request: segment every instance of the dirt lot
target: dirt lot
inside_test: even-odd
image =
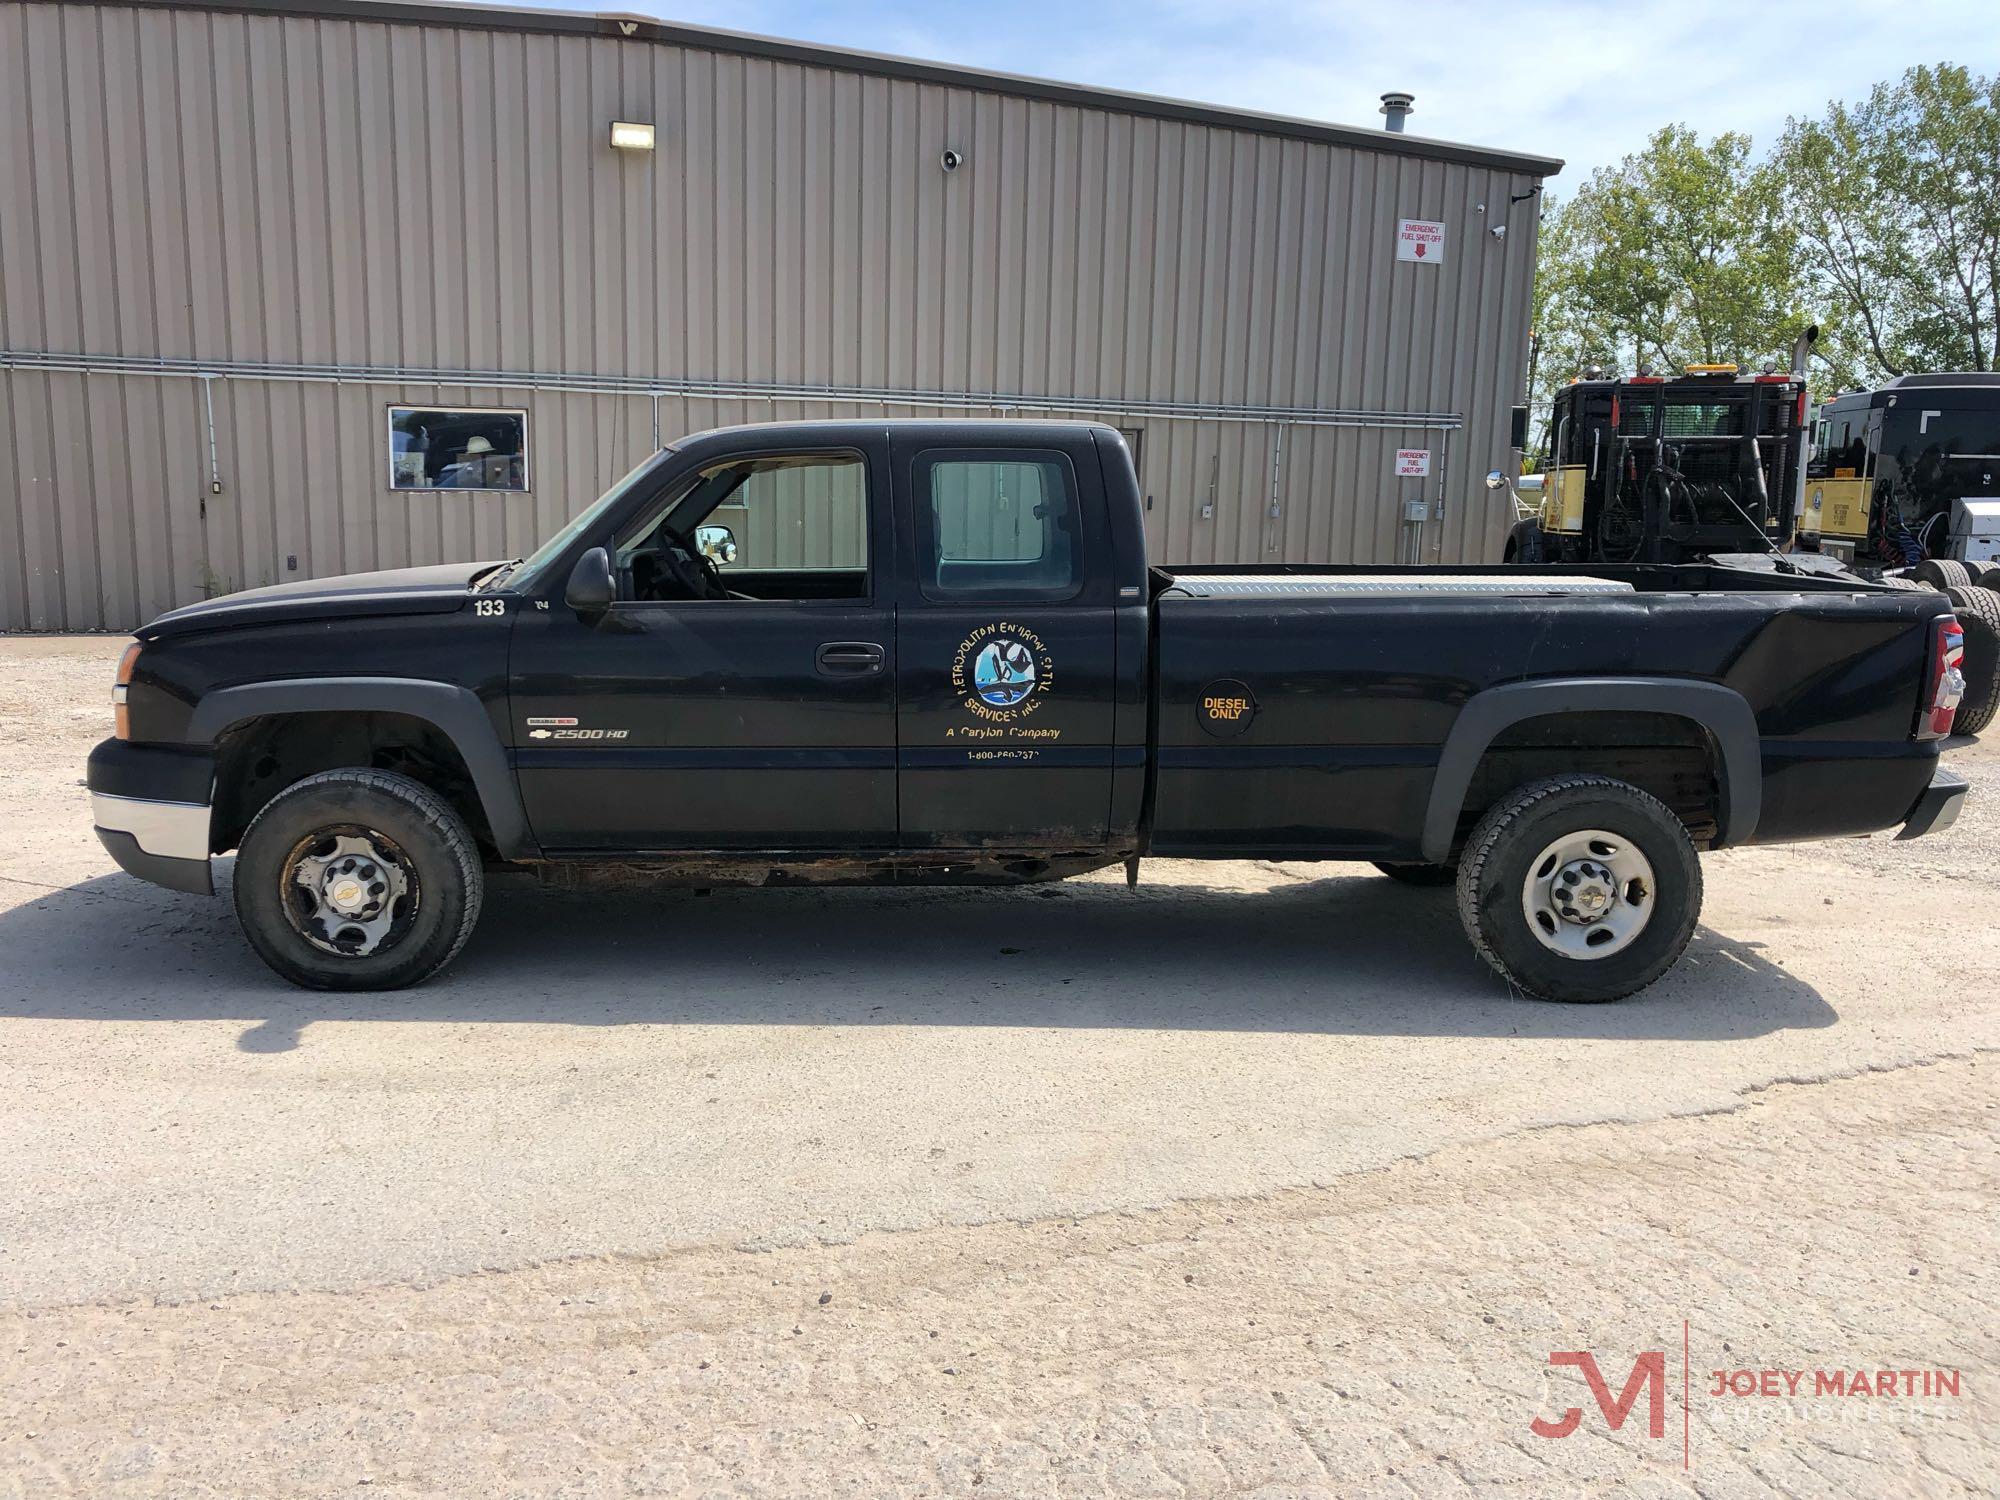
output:
[[[1644,996],[1611,1008],[1517,1002],[1469,957],[1446,897],[1320,866],[1152,865],[1138,894],[1109,879],[1021,893],[750,893],[602,901],[498,889],[474,943],[441,983],[399,997],[312,997],[275,984],[238,943],[226,904],[173,896],[117,874],[89,834],[81,758],[105,725],[114,640],[0,641],[0,1002],[0,1495],[864,1495],[1991,1494],[2000,1483],[1995,1339],[2000,903],[2000,754],[1955,746],[1976,798],[1961,827],[1915,845],[1873,841],[1710,856],[1707,918],[1683,967]],[[1547,1359],[1591,1349],[1615,1399],[1640,1354],[1662,1353],[1662,1435],[1651,1436],[1647,1392],[1614,1432],[1577,1372]],[[1814,1395],[1817,1370],[1959,1370],[1959,1394]],[[1712,1396],[1713,1370],[1806,1371],[1796,1395]],[[1572,1437],[1528,1428],[1580,1408]]]

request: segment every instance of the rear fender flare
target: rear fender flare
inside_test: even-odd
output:
[[[1761,738],[1753,710],[1739,693],[1721,684],[1666,678],[1549,679],[1506,684],[1475,694],[1459,713],[1443,745],[1426,812],[1421,847],[1425,859],[1438,864],[1448,860],[1466,795],[1481,759],[1494,740],[1510,726],[1531,718],[1577,712],[1616,711],[1666,714],[1692,721],[1708,732],[1718,750],[1722,805],[1718,845],[1742,844],[1752,836],[1761,813],[1762,767]]]
[[[537,853],[508,757],[479,697],[463,687],[429,680],[379,677],[315,677],[242,685],[205,694],[194,710],[187,732],[190,741],[212,746],[231,726],[257,717],[316,712],[382,712],[403,714],[429,722],[449,739],[466,763],[500,855],[510,859],[534,857]]]

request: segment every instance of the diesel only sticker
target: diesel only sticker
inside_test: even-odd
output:
[[[1217,679],[1202,687],[1198,702],[1198,715],[1202,728],[1212,736],[1226,738],[1239,736],[1247,731],[1257,714],[1257,703],[1249,687],[1243,682],[1233,679]]]

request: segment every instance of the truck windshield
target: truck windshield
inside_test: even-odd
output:
[[[644,459],[615,483],[591,505],[540,546],[509,575],[509,580],[515,587],[532,589],[541,582],[540,575],[580,536],[591,530],[661,463],[676,451],[673,445],[667,445]]]

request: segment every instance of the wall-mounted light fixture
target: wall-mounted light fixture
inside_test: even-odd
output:
[[[656,128],[653,124],[613,121],[610,128],[610,144],[613,149],[650,152],[656,148]]]

